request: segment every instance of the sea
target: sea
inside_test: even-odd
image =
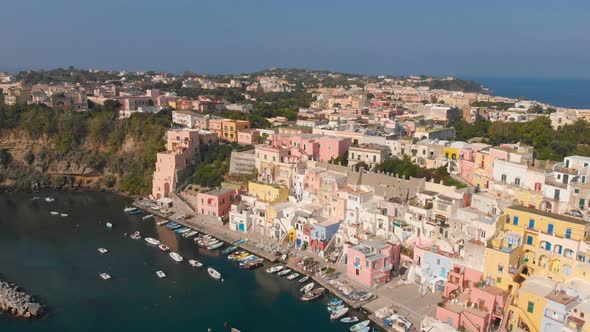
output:
[[[19,285],[47,305],[48,311],[41,319],[32,320],[18,319],[0,313],[0,332],[131,331],[228,331],[230,326],[243,332],[298,331],[347,331],[349,326],[339,322],[330,321],[326,306],[329,295],[317,302],[304,303],[299,300],[301,283],[265,273],[269,263],[256,271],[245,271],[219,253],[197,248],[192,241],[179,237],[166,227],[158,227],[153,220],[142,221],[142,214],[133,216],[124,213],[123,209],[131,204],[131,200],[111,193],[91,192],[48,192],[39,194],[23,193],[0,193],[0,276]],[[176,263],[170,257],[144,241],[130,239],[129,234],[139,230],[142,235],[157,238],[184,257],[186,262]],[[217,281],[208,276],[206,269],[193,269],[186,261],[194,257],[223,274],[224,282]],[[49,204],[42,199],[32,200],[35,195],[55,197],[55,201]],[[113,279],[104,282],[98,275],[103,272],[109,273]],[[165,271],[167,278],[159,279],[156,275],[157,270]],[[52,216],[51,211],[70,214],[68,217]],[[96,250],[103,247],[110,252],[101,256]],[[106,222],[114,224],[112,230],[107,229]]]
[[[469,77],[467,78],[480,83],[485,87],[493,90],[493,95],[515,98],[524,97],[530,100],[534,100],[560,107],[565,107],[583,109],[590,109],[590,79],[558,79],[536,78],[497,78],[483,77]]]

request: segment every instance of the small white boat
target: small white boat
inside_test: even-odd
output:
[[[45,201],[51,203],[49,202],[54,202],[55,200],[55,199],[51,197],[47,197],[46,196]]]
[[[370,320],[365,320],[363,321],[352,326],[351,326],[349,330],[353,332],[361,331],[362,330],[370,324]]]
[[[50,214],[55,216],[60,214],[58,213],[60,212],[53,211],[51,211]]]
[[[42,197],[36,196],[31,199],[33,200],[38,200]]]
[[[314,282],[311,282],[300,289],[300,292],[304,293],[308,293],[312,290],[315,285]]]
[[[159,270],[161,271],[156,271],[156,275],[160,278],[165,278],[166,276],[166,275],[163,271]]]
[[[158,226],[162,226],[168,223],[169,223],[169,221],[165,219],[164,220],[157,222],[157,223]]]
[[[371,293],[367,293],[365,294],[359,298],[359,302],[360,301],[362,302],[367,301],[373,297],[373,294]]]
[[[147,215],[142,217],[142,220],[146,220],[154,217],[154,216],[153,214],[149,214]]]
[[[113,224],[109,222],[107,222],[106,225],[107,228],[111,229],[113,226]]]
[[[340,319],[340,322],[345,323],[355,323],[359,321],[359,318],[356,316],[352,316],[354,317],[347,317]]]
[[[218,280],[222,277],[220,273],[214,269],[209,267],[207,270],[208,274],[213,278]]]
[[[189,260],[189,264],[193,267],[198,268],[202,267],[203,265],[202,263],[196,260]]]
[[[284,267],[283,265],[278,265],[271,267],[266,270],[266,272],[270,274],[281,271]]]
[[[338,310],[331,313],[330,318],[331,320],[335,320],[340,318],[347,314],[347,313],[349,310],[348,306]]]
[[[104,248],[99,248],[98,251],[101,255],[102,254],[108,253],[108,250]]]
[[[283,270],[277,273],[278,276],[284,276],[290,273],[291,271],[291,269],[285,269],[287,270]]]
[[[321,288],[317,288],[309,292],[304,294],[301,298],[302,301],[307,302],[312,301],[318,298],[324,294],[325,290],[326,289],[319,287]]]
[[[300,274],[296,272],[295,272],[291,274],[286,278],[289,280],[293,280],[297,278],[297,276],[298,278]]]
[[[130,234],[130,238],[136,240],[141,239],[141,236],[139,231],[134,232],[131,236]]]
[[[223,242],[220,242],[216,243],[207,247],[208,250],[214,250],[220,248],[223,244]]]
[[[136,208],[134,207],[125,207],[123,211],[126,213],[128,213],[136,210]]]
[[[105,273],[101,273],[100,276],[103,280],[107,280],[111,279],[111,276],[109,274]]]
[[[303,283],[307,281],[308,279],[309,281],[309,276],[305,276],[298,280],[299,283]]]
[[[158,245],[162,244],[161,243],[159,240],[149,237],[147,237],[143,239],[148,243],[148,244],[157,246]]]
[[[69,215],[70,214],[62,213],[59,215],[62,217],[68,217]]]
[[[169,256],[174,260],[177,262],[181,262],[183,261],[183,257],[177,253],[175,252],[170,252]]]

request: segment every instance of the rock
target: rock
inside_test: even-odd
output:
[[[28,312],[30,312],[32,316],[38,316],[41,310],[41,305],[40,305],[37,303],[29,303],[28,308]]]
[[[27,311],[23,316],[25,318],[31,318],[31,313]]]

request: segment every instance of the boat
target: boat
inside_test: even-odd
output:
[[[189,260],[189,264],[193,267],[198,268],[202,267],[203,265],[202,263],[196,260]]]
[[[359,318],[356,316],[352,316],[354,317],[345,317],[340,319],[340,322],[345,323],[355,323],[359,321]]]
[[[167,252],[171,249],[166,245],[164,244],[160,244],[158,247],[160,251],[165,252]]]
[[[347,307],[345,307],[331,313],[330,318],[331,320],[335,320],[340,318],[344,316],[349,310],[349,308]]]
[[[139,231],[134,232],[131,236],[130,234],[130,238],[136,240],[141,239],[141,236]]]
[[[264,260],[261,258],[259,258],[240,266],[241,268],[251,270],[258,268],[262,266],[263,266]]]
[[[38,200],[42,197],[36,196],[31,199],[33,200]]]
[[[160,226],[167,225],[165,224],[169,223],[169,221],[165,219],[156,223],[158,224],[156,225]]]
[[[207,270],[208,273],[212,278],[217,279],[219,280],[222,277],[220,273],[214,269],[210,267]]]
[[[111,277],[109,274],[105,273],[101,273],[99,276],[104,280],[108,280],[112,278]]]
[[[163,271],[159,270],[161,271],[156,271],[156,275],[160,278],[165,278],[166,276],[166,275]]]
[[[362,328],[356,332],[369,332],[371,331],[370,327],[367,326],[367,327]],[[379,332],[375,330],[374,332]]]
[[[178,230],[177,229],[177,233],[182,234],[192,231],[190,228],[186,227],[185,228]]]
[[[59,215],[62,217],[68,217],[69,215],[70,214],[62,213]]]
[[[373,297],[373,294],[371,293],[367,293],[365,294],[359,298],[359,302],[360,301],[362,302],[367,301]]]
[[[173,230],[183,227],[182,225],[178,224],[177,224],[173,226],[169,226],[169,228]]]
[[[153,214],[149,214],[144,216],[143,215],[142,220],[146,220],[154,217],[154,216]]]
[[[183,257],[177,253],[175,252],[170,252],[169,255],[171,258],[177,262],[181,262],[183,261]]]
[[[266,270],[266,272],[270,274],[281,271],[284,267],[283,265],[276,265],[272,267],[271,267]]]
[[[296,272],[291,274],[286,278],[289,280],[293,280],[297,278],[297,276],[298,278],[300,274]]]
[[[107,228],[112,229],[113,225],[112,223],[108,222],[107,221],[106,226]]]
[[[238,240],[233,243],[232,244],[237,246],[242,244],[246,242],[247,241],[243,239],[239,239],[241,240]]]
[[[46,202],[50,203],[55,201],[55,199],[51,197],[46,197],[45,200]]]
[[[143,239],[149,244],[152,245],[160,245],[161,242],[159,240],[149,237],[147,237]]]
[[[299,283],[303,283],[307,281],[308,279],[309,281],[309,276],[305,276],[298,280]]]
[[[220,248],[223,244],[223,242],[220,242],[216,243],[207,247],[208,250],[214,250]]]
[[[363,331],[364,328],[368,327],[369,323],[370,325],[370,320],[365,320],[363,321],[352,326],[351,326],[349,330],[353,332],[356,332]]]
[[[334,312],[339,310],[345,307],[346,306],[341,304],[340,305],[332,306],[328,306],[327,309],[329,312]]]
[[[232,253],[227,256],[228,260],[236,260],[243,255],[244,255],[247,253],[243,251],[239,251]]]
[[[222,254],[225,255],[229,254],[235,251],[236,249],[237,251],[237,247],[236,246],[232,246],[228,248],[227,248],[222,251]]]
[[[139,209],[135,209],[134,211],[128,212],[132,215],[136,215],[141,213],[143,212]]]
[[[336,306],[341,304],[344,302],[340,299],[335,297],[335,298],[330,299],[327,304],[329,306]]]
[[[291,269],[287,269],[283,270],[277,273],[278,276],[284,276],[290,273],[291,271]]]
[[[58,213],[60,212],[53,211],[51,211],[50,214],[55,216],[60,214]]]
[[[172,227],[178,225],[178,223],[174,222],[169,222],[167,225],[167,227],[171,228]]]
[[[108,253],[108,250],[104,248],[99,248],[98,251],[101,255],[102,254]]]
[[[315,285],[314,282],[311,282],[300,289],[300,292],[305,293],[307,293],[311,291]]]
[[[188,232],[184,234],[183,235],[184,238],[189,238],[194,236],[198,234],[198,232],[193,230],[193,231]]]
[[[320,287],[304,294],[301,298],[302,301],[307,302],[314,300],[318,298],[324,294],[325,289]]]
[[[137,209],[138,208],[132,207],[125,207],[123,211],[123,212],[128,213],[129,213]]]

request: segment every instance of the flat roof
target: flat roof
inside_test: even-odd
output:
[[[559,214],[548,212],[541,210],[523,206],[519,205],[513,205],[508,208],[510,209],[540,215],[547,217],[577,224],[584,225],[588,224],[588,222],[582,219],[570,216]]]

